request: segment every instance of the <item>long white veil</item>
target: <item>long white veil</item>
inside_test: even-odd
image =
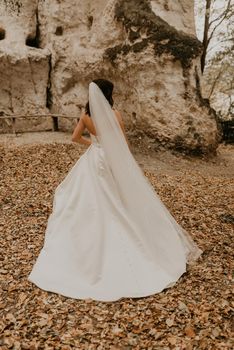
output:
[[[90,113],[96,129],[98,141],[103,149],[119,192],[125,211],[129,218],[134,222],[136,229],[135,235],[137,240],[141,242],[149,256],[154,260],[155,254],[162,265],[170,270],[172,264],[176,265],[175,259],[181,262],[191,262],[197,259],[200,255],[201,251],[197,246],[188,233],[179,225],[163,203],[144,174],[131,153],[115,114],[99,87],[93,81],[89,86],[89,97]]]

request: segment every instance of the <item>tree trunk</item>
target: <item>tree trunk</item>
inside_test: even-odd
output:
[[[206,5],[205,22],[204,26],[203,43],[203,52],[201,58],[201,70],[203,74],[205,66],[207,51],[209,41],[208,34],[210,23],[210,17],[211,1],[213,0],[206,0]]]

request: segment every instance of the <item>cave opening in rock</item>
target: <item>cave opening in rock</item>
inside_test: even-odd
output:
[[[37,9],[35,14],[36,18],[36,28],[35,35],[29,34],[26,39],[26,45],[32,47],[36,48],[40,48],[40,27],[38,11]]]
[[[88,27],[90,30],[93,24],[93,21],[94,19],[92,15],[91,15],[89,16],[88,17]]]
[[[37,19],[36,31],[35,36],[31,36],[33,35],[31,34],[30,33],[26,39],[26,45],[32,47],[36,48],[40,48],[40,34],[39,23]]]
[[[38,48],[39,48],[39,38],[37,36],[33,37],[29,35],[26,40],[26,45],[31,47]]]
[[[59,26],[56,28],[55,35],[60,36],[64,35],[63,34],[63,27],[61,26]]]
[[[5,38],[5,30],[4,29],[0,27],[0,40],[4,40]]]

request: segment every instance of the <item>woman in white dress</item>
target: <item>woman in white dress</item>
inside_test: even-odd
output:
[[[161,200],[136,162],[129,149],[121,114],[113,108],[113,83],[103,79],[98,79],[89,84],[89,98],[85,113],[81,117],[72,135],[72,140],[89,146],[56,189],[53,202],[53,210],[49,218],[45,235],[44,245],[28,278],[32,282],[42,289],[78,299],[90,299],[102,301],[112,301],[127,297],[142,297],[154,294],[174,285],[179,278],[186,270],[186,264],[196,260],[202,252],[188,234],[175,220]],[[90,134],[91,140],[81,135],[86,128]]]

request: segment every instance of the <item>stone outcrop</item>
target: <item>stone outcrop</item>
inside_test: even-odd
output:
[[[37,0],[3,0],[0,4],[0,54],[1,84],[0,111],[7,113],[49,111],[55,113],[64,113],[75,117],[79,116],[86,102],[88,84],[93,78],[102,77],[112,80],[115,84],[114,98],[116,107],[122,112],[130,137],[141,135],[149,138],[153,144],[163,144],[170,147],[197,153],[215,150],[219,139],[215,115],[201,96],[199,60],[201,52],[201,43],[196,39],[193,9],[193,1],[187,0],[95,0]],[[67,128],[69,124],[61,124]],[[74,121],[69,127],[74,127]]]
[[[0,31],[3,33],[0,42],[0,110],[1,114],[26,114],[35,111],[35,113],[44,113],[48,111],[47,106],[47,90],[49,71],[49,65],[51,53],[48,49],[41,49],[36,45],[37,27],[37,1],[28,0],[20,1],[12,1],[2,0],[0,3]]]

